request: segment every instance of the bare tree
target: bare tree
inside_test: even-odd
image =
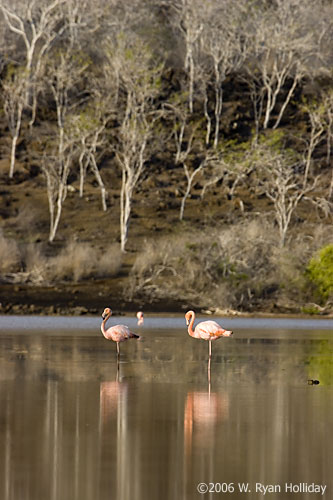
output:
[[[224,0],[210,2],[206,5],[208,22],[205,25],[200,39],[201,45],[201,50],[204,60],[207,56],[211,62],[211,68],[213,76],[213,84],[215,101],[214,106],[214,111],[215,127],[213,147],[216,149],[218,144],[220,127],[220,119],[222,111],[223,95],[223,83],[229,74],[236,71],[240,68],[244,61],[246,53],[246,39],[242,34],[240,27],[241,23],[241,18],[244,14],[244,3],[240,1],[230,3]],[[206,110],[206,116],[209,124],[209,116]],[[209,128],[206,142],[209,142]]]
[[[313,162],[313,154],[316,148],[323,140],[326,127],[326,109],[324,103],[319,103],[315,101],[304,103],[300,108],[308,115],[310,128],[308,137],[302,134],[300,139],[306,146],[304,149],[304,175],[303,186],[307,185],[310,169]]]
[[[198,166],[194,168],[191,173],[185,161],[183,163],[183,167],[187,182],[186,188],[181,203],[180,209],[179,220],[183,220],[184,214],[185,204],[187,199],[190,194],[190,193],[194,179],[197,175],[204,167],[206,162],[204,158],[199,164]]]
[[[90,64],[89,60],[83,58],[81,54],[76,53],[73,51],[57,51],[48,60],[46,64],[45,83],[51,91],[56,107],[58,134],[59,139],[58,144],[58,155],[60,161],[64,161],[64,145],[65,127],[67,116],[82,103],[85,97],[80,97],[81,94],[79,85],[81,81],[82,76]],[[72,98],[75,89],[75,99]]]
[[[161,0],[160,6],[165,5],[170,12],[170,20],[171,26],[182,39],[185,47],[184,64],[184,69],[187,75],[188,81],[188,104],[190,113],[193,113],[194,94],[194,90],[196,78],[196,64],[200,50],[200,38],[204,28],[205,18],[205,10],[202,9],[202,2],[199,0],[174,0],[170,1]]]
[[[65,20],[67,24],[66,29],[66,40],[68,40],[69,47],[73,49],[86,47],[90,45],[91,38],[97,34],[103,19],[110,13],[102,0],[95,0],[92,5],[91,0],[66,0],[66,1],[63,7]]]
[[[57,232],[62,212],[63,204],[65,200],[67,191],[67,182],[70,171],[70,169],[75,153],[75,147],[73,141],[69,140],[63,140],[62,145],[63,160],[60,162],[58,155],[58,145],[54,143],[52,149],[42,156],[42,170],[46,179],[46,184],[50,218],[49,242],[53,242]],[[42,145],[47,148],[46,144]]]
[[[55,130],[51,129],[49,135],[52,139],[44,146],[43,163],[43,171],[46,178],[50,215],[50,229],[49,242],[53,241],[57,231],[63,206],[67,193],[67,180],[74,158],[77,153],[77,138],[73,132],[71,115],[76,112],[77,108],[83,101],[80,92],[81,79],[89,64],[89,60],[84,59],[78,54],[72,51],[56,51],[45,63],[45,88],[50,90],[55,104],[57,120]]]
[[[83,198],[84,187],[84,183],[87,171],[90,168],[94,175],[101,191],[102,207],[105,212],[107,209],[106,199],[107,193],[98,165],[99,157],[99,150],[103,153],[107,146],[107,134],[106,129],[108,121],[108,116],[105,111],[102,101],[96,99],[91,102],[79,113],[71,115],[69,127],[71,128],[74,137],[75,135],[79,150],[79,158],[78,158],[80,174],[80,179],[79,196]]]
[[[268,198],[272,200],[275,208],[275,218],[278,225],[280,237],[280,245],[282,248],[285,244],[286,236],[291,220],[293,214],[299,203],[307,192],[312,191],[315,186],[315,182],[305,187],[296,181],[293,169],[293,165],[284,166],[280,160],[276,159],[272,177],[271,177],[270,181],[265,187],[265,192]]]
[[[190,123],[194,124],[194,122],[189,111],[186,101],[187,97],[185,92],[181,92],[172,96],[172,99],[162,104],[165,111],[165,116],[168,117],[171,123],[170,127],[172,136],[174,140],[176,150],[175,153],[175,163],[178,164],[188,156],[191,150],[196,128],[195,126],[188,141],[186,135],[186,130]]]
[[[164,108],[166,112],[166,116],[170,119],[172,134],[175,144],[175,165],[182,164],[187,183],[184,194],[181,201],[179,219],[183,221],[186,200],[189,197],[193,182],[195,178],[204,167],[206,163],[206,154],[204,146],[202,143],[202,134],[200,128],[203,120],[195,120],[191,114],[185,101],[186,99],[184,92],[174,96],[173,100],[164,104]],[[193,154],[200,155],[201,159],[195,164]]]
[[[205,174],[201,180],[203,187],[201,193],[201,199],[203,199],[208,188],[220,182],[223,182],[223,186],[230,199],[234,197],[237,187],[248,178],[253,169],[253,144],[247,142],[237,146],[233,141],[224,141],[220,143],[219,148],[209,162],[205,170]],[[244,212],[244,206],[243,202],[239,197],[238,203],[242,212]]]
[[[118,164],[121,168],[122,178],[120,197],[120,228],[121,250],[125,253],[128,237],[129,225],[134,191],[142,175],[146,162],[151,154],[150,146],[153,138],[156,121],[159,117],[160,113],[157,108],[156,99],[160,91],[160,79],[163,65],[157,64],[152,53],[142,40],[132,34],[121,33],[114,39],[109,41],[105,65],[117,68],[119,79],[119,85],[124,97],[123,105],[118,104],[117,120],[120,126],[115,128],[113,148]]]
[[[15,68],[12,66],[7,66],[7,74],[2,83],[4,108],[4,111],[7,118],[9,128],[12,138],[11,144],[9,177],[12,178],[14,174],[16,150],[21,128],[23,110],[26,102],[25,98],[27,81],[24,68]]]
[[[333,90],[330,90],[325,98],[325,102],[324,104],[326,109],[327,117],[327,144],[326,163],[329,164],[331,159],[331,155],[333,143]],[[330,190],[330,197],[332,193],[332,187]],[[333,183],[333,176],[332,178],[332,185]]]
[[[321,100],[320,108],[319,112],[321,112],[323,116],[326,138],[326,164],[329,165],[332,159],[333,132],[333,90],[329,89],[328,91],[324,91]],[[332,169],[331,180],[328,193],[328,199],[332,198],[333,190],[333,167]]]
[[[263,116],[262,128],[267,129],[271,121],[273,112],[278,114],[272,126],[273,129],[278,127],[285,111],[297,86],[306,75],[310,73],[315,60],[319,61],[318,42],[319,35],[316,30],[306,28],[309,23],[309,16],[313,9],[313,4],[307,0],[276,0],[269,8],[258,9],[250,7],[250,17],[245,29],[252,51],[249,55],[245,67],[248,76],[247,80],[250,88],[250,94],[252,98],[258,128]],[[278,98],[280,102],[278,110]]]
[[[27,2],[18,0],[14,5],[8,0],[1,0],[0,7],[6,23],[9,29],[23,41],[25,49],[24,61],[19,64],[25,69],[20,72],[21,84],[16,90],[15,95],[12,99],[12,106],[16,106],[16,110],[11,113],[11,120],[15,115],[15,127],[11,129],[16,131],[12,136],[12,143],[10,163],[9,177],[13,177],[15,166],[16,147],[21,128],[23,111],[25,107],[30,105],[33,110],[36,108],[31,104],[35,101],[35,86],[37,82],[41,60],[44,55],[51,45],[54,40],[59,34],[59,20],[59,16],[57,13],[66,0],[54,0],[50,2],[46,0],[31,0]]]
[[[299,164],[299,160],[293,152],[286,151],[283,153],[263,145],[258,147],[255,153],[254,161],[257,165],[259,176],[259,182],[258,189],[263,193],[273,202],[275,219],[278,226],[281,248],[286,244],[286,237],[291,221],[292,216],[303,197],[315,188],[317,182],[317,178],[310,184],[304,184],[301,176],[297,172]]]

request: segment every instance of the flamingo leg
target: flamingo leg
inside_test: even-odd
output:
[[[212,352],[212,347],[211,340],[209,340],[209,358],[211,358]]]
[[[208,364],[208,380],[209,394],[210,396],[211,382],[211,357],[209,357]]]
[[[119,358],[120,354],[119,342],[117,342],[117,360]]]

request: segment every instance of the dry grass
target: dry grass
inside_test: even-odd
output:
[[[39,246],[33,243],[21,248],[21,255],[22,263],[26,273],[29,275],[29,281],[35,284],[42,284],[46,281],[47,275],[47,259]]]
[[[193,235],[189,233],[171,237],[164,237],[156,241],[148,242],[145,246],[145,251],[138,255],[132,271],[131,290],[132,296],[143,293],[148,301],[164,298],[168,298],[191,301],[196,301],[200,298],[206,298],[210,295],[219,295],[218,285],[212,281],[206,264],[211,260],[206,253],[211,247],[200,237],[193,243]]]
[[[33,243],[25,245],[18,246],[16,242],[10,239],[6,238],[0,232],[0,273],[17,273],[17,282],[20,282],[20,273],[22,279],[27,280],[35,284],[50,283],[58,281],[70,281],[77,282],[85,278],[98,277],[109,277],[117,275],[122,265],[122,254],[120,250],[120,246],[116,244],[112,244],[104,248],[97,248],[88,243],[71,240],[57,255],[46,257],[44,250],[37,244]]]
[[[123,256],[119,244],[111,244],[105,248],[100,249],[98,252],[98,258],[95,264],[94,269],[95,270],[94,275],[98,277],[109,277],[116,276],[119,272],[121,268]]]
[[[132,295],[143,294],[151,301],[157,298],[174,298],[185,299],[207,307],[232,308],[243,308],[248,310],[258,305],[260,301],[281,299],[292,302],[304,293],[304,269],[310,256],[327,241],[327,235],[317,226],[315,235],[305,243],[304,239],[290,239],[286,248],[279,248],[279,237],[275,225],[268,219],[262,217],[258,219],[243,219],[237,223],[214,230],[208,229],[198,234],[194,240],[193,235],[189,233],[161,239],[145,244],[145,251],[138,255],[133,270],[131,285]]]
[[[65,248],[61,250],[59,254],[49,259],[47,267],[47,276],[50,281],[67,280],[76,282],[85,277],[85,278],[91,276],[96,258],[93,248],[88,244],[74,241],[70,241]]]
[[[57,256],[50,258],[47,264],[48,269],[47,274],[48,279],[52,281],[65,280],[77,282],[83,279],[93,277],[108,277],[116,275],[119,271],[121,267],[122,261],[121,253],[119,245],[111,245],[104,249],[97,249],[88,243],[74,241],[70,241],[64,249]]]

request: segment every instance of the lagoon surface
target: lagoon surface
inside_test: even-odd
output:
[[[220,498],[241,499],[333,499],[333,320],[214,318],[226,328],[234,330],[234,336],[214,341],[209,384],[208,377],[208,343],[188,337],[184,317],[145,317],[144,327],[138,327],[133,317],[111,318],[109,324],[125,323],[142,336],[141,340],[131,340],[120,345],[120,361],[117,365],[116,345],[102,337],[99,317],[66,317],[0,316],[0,500],[164,500]],[[319,384],[309,385],[308,380],[318,380]]]

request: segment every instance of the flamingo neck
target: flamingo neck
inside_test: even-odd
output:
[[[190,322],[188,326],[188,332],[190,336],[195,337],[195,330],[194,332],[193,327],[195,316],[194,312],[191,312],[191,318]]]
[[[105,327],[106,323],[110,317],[112,315],[108,314],[102,322],[101,327],[101,331],[103,334],[104,336],[106,333],[106,329]]]

